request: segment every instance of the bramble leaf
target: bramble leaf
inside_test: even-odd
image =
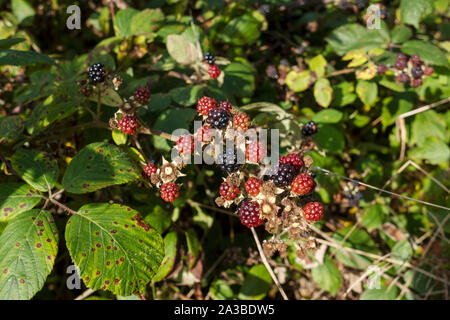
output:
[[[65,172],[62,182],[63,186],[68,192],[77,193],[83,193],[90,192],[113,185],[121,184],[137,180],[139,175],[137,170],[130,159],[127,153],[117,146],[108,143],[98,142],[90,144],[85,147],[73,158]]]
[[[9,183],[5,184],[0,184],[0,221],[6,221],[12,219],[16,215],[22,212],[27,211],[31,209],[37,204],[41,201],[42,197],[39,191],[33,188],[26,184],[18,183]]]
[[[51,159],[49,155],[43,152],[25,149],[20,149],[12,156],[12,165],[14,170],[29,184],[40,191],[47,192],[49,187],[54,187],[58,179],[59,171],[57,161]]]
[[[85,205],[78,210],[78,214],[73,215],[68,221],[65,234],[66,241],[69,252],[86,286],[95,290],[108,290],[116,294],[126,296],[136,293],[143,293],[146,286],[158,270],[164,257],[164,243],[159,233],[152,227],[145,224],[138,212],[128,207],[117,204],[96,203]]]
[[[51,214],[44,210],[34,209],[16,214],[7,225],[0,237],[0,300],[10,300],[14,299],[27,300],[32,298],[42,287],[46,279],[53,267],[58,248],[58,233]]]

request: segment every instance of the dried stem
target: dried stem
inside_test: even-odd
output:
[[[251,230],[256,244],[262,261],[272,278],[275,284],[279,290],[284,300],[289,300],[280,283],[277,277],[271,267],[265,255],[259,239],[257,234],[254,228],[252,226]]]

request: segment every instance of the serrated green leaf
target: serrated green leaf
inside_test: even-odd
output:
[[[340,122],[343,116],[343,113],[337,110],[333,109],[328,109],[326,110],[322,110],[316,114],[314,115],[313,120],[314,121],[318,123],[336,123]]]
[[[420,55],[421,60],[429,64],[440,66],[449,66],[448,60],[444,52],[438,47],[431,43],[427,41],[421,40],[411,40],[404,43],[401,49],[401,51],[409,55],[417,54]]]
[[[286,79],[286,84],[289,88],[290,89],[296,92],[299,92],[304,91],[308,88],[310,84],[314,82],[314,77],[312,77],[310,71],[306,70],[299,73],[295,71],[292,71],[287,74]]]
[[[156,275],[151,279],[155,282],[160,281],[166,277],[172,270],[175,264],[177,252],[178,234],[174,231],[167,234],[164,238],[164,245],[165,255]]]
[[[327,66],[327,62],[324,57],[320,54],[316,56],[309,61],[309,66],[311,71],[315,72],[317,77],[319,78],[323,76],[324,76],[326,67]]]
[[[410,260],[413,254],[413,250],[408,240],[402,240],[398,242],[397,242],[392,249],[392,257],[397,260],[404,261],[406,262]]]
[[[112,130],[112,137],[115,144],[119,146],[121,145],[125,145],[126,144],[128,139],[128,135],[120,130],[119,129],[116,129]]]
[[[149,206],[140,207],[137,209],[144,217],[144,221],[154,227],[159,233],[162,233],[171,226],[171,214],[166,211],[168,210],[158,205],[151,205]]]
[[[0,65],[26,66],[36,64],[56,64],[51,58],[46,55],[31,51],[20,51],[8,49],[0,49]]]
[[[116,294],[126,296],[136,293],[144,293],[146,286],[160,266],[164,256],[164,245],[160,234],[153,228],[143,223],[137,211],[125,206],[116,204],[97,203],[84,205],[68,221],[65,233],[66,243],[71,257],[79,271],[80,276],[87,287],[97,290],[108,290]]]
[[[365,207],[364,214],[362,217],[362,225],[366,227],[367,228],[369,232],[376,228],[377,228],[383,223],[383,219],[386,214],[388,214],[388,210],[387,207],[379,204],[374,204],[376,205],[371,205],[366,208]]]
[[[156,93],[158,94],[152,94],[150,98],[149,105],[149,110],[152,111],[161,111],[165,109],[169,106],[171,102],[171,98],[170,95],[166,94]]]
[[[314,96],[318,104],[325,108],[327,108],[330,104],[332,100],[333,94],[333,90],[328,79],[325,78],[321,78],[315,83],[314,88]]]
[[[259,30],[260,22],[256,19],[250,15],[246,14],[235,18],[228,22],[224,29],[218,35],[224,42],[229,43],[236,45],[248,45],[253,43],[259,38],[260,34]]]
[[[372,106],[375,102],[377,98],[378,94],[378,88],[376,83],[363,80],[359,80],[356,88],[356,92],[363,103],[368,106]]]
[[[342,151],[345,146],[345,138],[340,130],[333,126],[328,124],[320,124],[319,129],[314,138],[315,141],[317,141],[318,145],[328,151],[338,153]]]
[[[428,13],[432,10],[433,6],[433,2],[426,0],[401,0],[400,7],[400,18],[402,22],[412,25],[418,28],[421,17]]]
[[[317,283],[320,288],[327,291],[332,295],[335,296],[337,292],[341,286],[342,282],[342,278],[339,270],[334,263],[329,257],[325,257],[324,262],[315,268],[312,269],[312,277],[313,281]]]
[[[431,164],[435,164],[446,163],[450,160],[450,149],[447,144],[439,140],[430,137],[426,139],[422,147],[418,147],[413,149],[409,151],[409,156],[414,159],[423,160],[428,160]]]
[[[198,51],[194,44],[193,44],[184,37],[185,36],[173,34],[168,36],[166,40],[166,44],[167,50],[171,57],[177,62],[184,65],[188,65],[194,63],[199,57]]]
[[[0,42],[0,49],[7,49],[14,45],[22,42],[26,40],[27,39],[21,38],[10,38],[6,39],[1,39]]]
[[[391,38],[393,43],[398,43],[396,44],[402,43],[406,41],[410,38],[412,37],[412,32],[410,28],[404,25],[397,25],[392,29],[391,34]]]
[[[26,184],[16,183],[9,183],[7,184],[0,184],[0,222],[9,220],[19,213],[30,210],[37,204],[41,201],[42,197],[39,191],[33,188]]]
[[[58,248],[58,233],[52,216],[48,211],[42,210],[34,209],[16,214],[13,218],[7,225],[0,237],[0,300],[10,300],[14,299],[23,300],[31,299],[43,286],[47,277],[52,270]]]
[[[135,35],[143,34],[147,34],[156,32],[159,27],[160,23],[164,21],[164,15],[160,9],[144,9],[138,13],[132,16],[132,17],[129,29],[130,34]]]
[[[271,277],[269,273],[263,264],[259,264],[252,267],[248,273],[245,277],[243,284],[240,290],[238,298],[241,300],[261,300],[266,296],[267,292],[270,288],[272,281]]]
[[[116,35],[119,36],[123,36],[127,37],[132,35],[131,28],[131,22],[134,16],[139,13],[139,11],[135,9],[131,8],[127,8],[118,11],[114,19],[114,30]]]
[[[388,43],[389,39],[384,34],[384,30],[370,30],[359,24],[346,24],[334,30],[326,39],[333,49],[340,55],[344,54],[355,49],[368,50],[375,48],[384,48]]]
[[[35,15],[35,11],[33,7],[28,1],[24,0],[11,0],[11,9],[14,15],[15,15],[17,19],[19,24],[26,19]]]
[[[118,107],[122,106],[124,102],[120,95],[112,88],[111,87],[107,87],[102,90],[100,95],[99,97],[98,92],[95,92],[88,97],[88,100],[96,102],[98,101],[100,96],[100,103],[104,105],[114,107]]]
[[[11,143],[17,140],[21,136],[23,129],[23,123],[22,119],[18,116],[11,116],[5,117],[0,119],[0,144],[6,144]]]
[[[51,159],[49,155],[43,152],[39,152],[34,150],[20,149],[12,156],[12,165],[14,170],[29,184],[40,191],[47,192],[49,187],[54,187],[58,179],[59,171],[57,161]]]
[[[65,172],[62,183],[66,191],[73,193],[83,193],[90,192],[113,185],[121,184],[134,181],[139,177],[138,171],[131,161],[127,153],[117,146],[108,143],[100,142],[90,144],[85,147],[73,158]]]
[[[383,285],[380,289],[372,288],[374,289],[369,289],[363,293],[360,297],[360,300],[395,300],[398,295],[399,294],[398,289],[396,286],[392,286],[388,287]]]
[[[225,75],[221,94],[226,93],[230,97],[242,97],[251,96],[255,89],[255,73],[253,67],[247,61],[243,60],[238,62],[233,62],[227,65],[223,71]]]
[[[447,126],[446,122],[439,113],[433,110],[427,110],[427,112],[423,112],[416,115],[412,124],[411,131],[410,145],[416,144],[420,147],[421,146],[425,146],[427,138],[434,137],[447,143],[450,137],[450,133]],[[410,110],[406,110],[405,112]]]
[[[71,115],[76,111],[80,104],[80,101],[69,100],[71,101],[63,102],[59,101],[44,103],[34,108],[31,114],[27,120],[25,124],[26,129],[29,134],[35,134],[40,132],[45,129],[53,123],[57,121],[61,120]]]
[[[197,100],[203,96],[204,88],[203,86],[199,85],[194,85],[196,86],[191,86],[181,87],[175,88],[170,91],[169,94],[172,99],[172,100],[181,105],[185,106],[189,106],[194,105],[197,101]]]

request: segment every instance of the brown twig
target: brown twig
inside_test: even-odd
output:
[[[262,261],[280,292],[284,300],[289,300],[277,277],[271,267],[265,255],[259,239],[257,234],[254,228],[252,226],[251,230],[256,244]]]

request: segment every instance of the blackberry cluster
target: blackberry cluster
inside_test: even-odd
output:
[[[291,184],[291,183],[294,179],[296,175],[297,170],[296,169],[293,165],[286,163],[279,163],[278,165],[278,169],[274,175],[272,177],[273,183],[278,187],[285,187]]]
[[[310,136],[316,133],[317,133],[318,128],[315,122],[314,121],[310,121],[304,125],[302,129],[302,134],[305,136]]]
[[[209,64],[214,64],[215,62],[215,56],[210,52],[206,52],[205,56],[204,57],[204,61],[205,61]]]
[[[238,159],[237,152],[233,149],[227,149],[229,150],[225,150],[223,154],[218,157],[220,157],[219,159],[220,167],[222,170],[230,173],[238,171],[241,168],[242,164],[238,163]]]
[[[400,52],[396,57],[396,61],[393,67],[397,70],[396,73],[395,80],[400,83],[409,84],[413,87],[420,87],[423,83],[422,76],[430,76],[434,72],[433,68],[429,66],[425,66],[418,54],[415,54],[410,57]],[[378,66],[379,69],[382,66]]]
[[[88,75],[91,82],[95,84],[98,83],[104,82],[105,80],[105,74],[104,65],[100,63],[94,63],[89,69]]]
[[[227,111],[223,109],[216,108],[209,111],[208,114],[206,121],[209,124],[213,127],[219,129],[225,129],[227,126],[230,119],[230,116]]]

